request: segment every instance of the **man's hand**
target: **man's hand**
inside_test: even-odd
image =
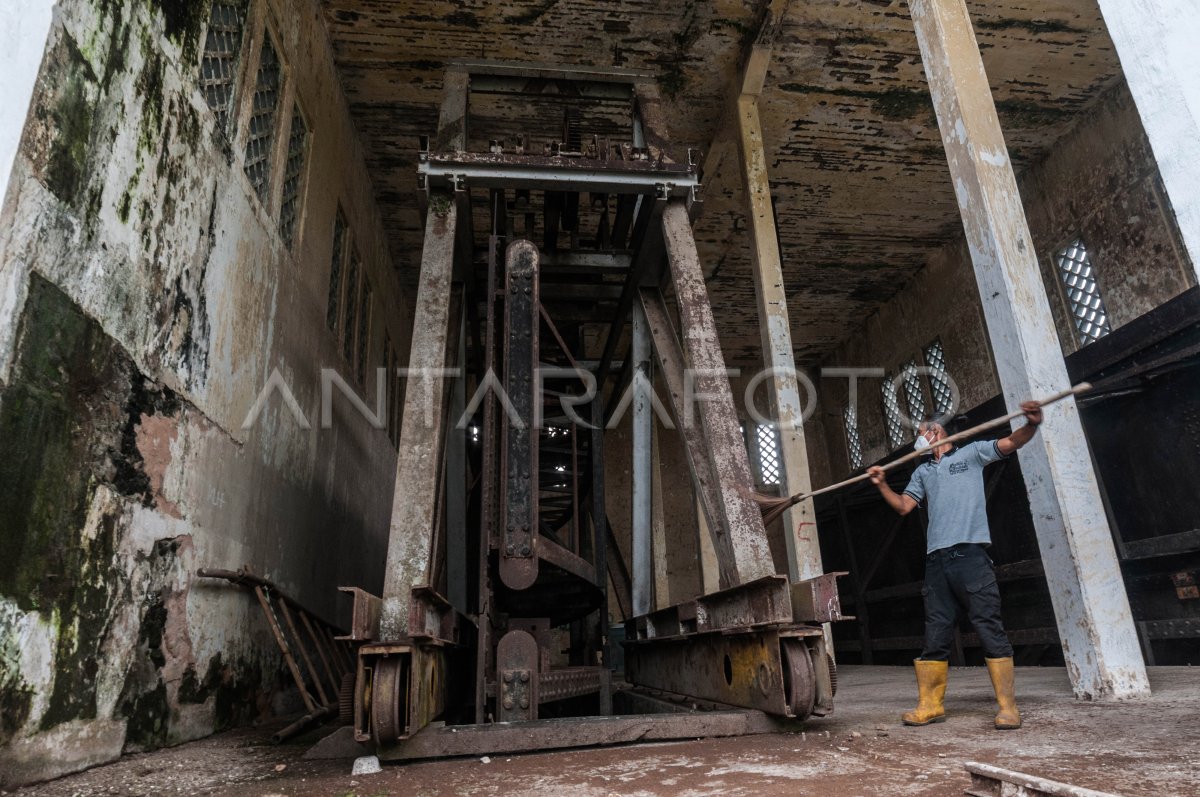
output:
[[[882,467],[874,466],[867,469],[867,473],[870,478],[871,483],[877,487],[882,486],[886,484],[886,474]]]
[[[885,470],[878,466],[869,467],[866,472],[872,484],[876,486],[884,500],[897,512],[902,515],[906,515],[916,508],[917,502],[907,494],[896,494],[887,483]]]
[[[1041,404],[1035,400],[1022,403],[1021,407],[1027,424],[1013,432],[1008,436],[997,441],[997,448],[1003,456],[1008,456],[1028,443],[1034,436],[1043,420],[1043,413]]]
[[[1043,416],[1042,405],[1036,401],[1028,401],[1021,404],[1021,408],[1024,413],[1026,422],[1033,426],[1037,426],[1041,424],[1043,420]]]

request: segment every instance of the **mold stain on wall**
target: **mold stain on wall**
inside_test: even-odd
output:
[[[315,142],[329,141],[313,162],[345,185],[309,198],[308,215],[316,220],[310,244],[289,251],[250,189],[231,146],[210,115],[196,83],[208,3],[179,0],[61,0],[0,222],[0,297],[13,311],[0,317],[0,505],[0,789],[55,776],[113,759],[120,754],[193,739],[289,706],[277,650],[252,598],[236,588],[196,581],[196,568],[251,566],[332,622],[337,582],[378,588],[395,459],[387,434],[339,414],[335,430],[302,430],[271,406],[257,430],[240,430],[240,422],[273,366],[286,371],[306,409],[320,391],[314,368],[339,350],[323,325],[328,255],[323,219],[343,202],[379,295],[399,299],[366,175],[329,61],[324,31],[315,12],[277,34],[294,56],[289,75],[326,104],[310,104]],[[314,568],[318,550],[329,551],[329,529],[338,529],[338,556],[328,568]],[[275,0],[255,0],[251,8],[287,6]],[[394,326],[403,321],[394,313],[376,313]]]

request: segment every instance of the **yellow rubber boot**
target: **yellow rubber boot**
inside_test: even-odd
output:
[[[904,714],[902,718],[904,725],[921,726],[945,720],[944,703],[948,671],[948,661],[936,661],[914,660],[919,694],[919,703],[915,709]]]
[[[990,658],[985,659],[999,707],[994,724],[996,729],[1006,730],[1020,728],[1023,723],[1015,702],[1014,687],[1014,665],[1012,657],[994,659]]]

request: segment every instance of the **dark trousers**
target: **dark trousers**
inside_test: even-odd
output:
[[[923,660],[948,661],[960,612],[965,611],[981,642],[985,656],[989,658],[1006,658],[1014,654],[1002,623],[1000,596],[993,565],[983,545],[963,543],[927,554],[925,581],[923,591],[925,610],[925,645],[921,656]]]

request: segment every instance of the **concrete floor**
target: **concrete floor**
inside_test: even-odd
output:
[[[15,792],[24,797],[67,797],[77,795],[335,795],[342,797],[465,795],[570,795],[574,797],[679,797],[785,795],[909,795],[927,797],[961,795],[968,781],[961,763],[974,760],[1126,796],[1181,797],[1200,795],[1200,668],[1156,668],[1150,671],[1154,697],[1139,703],[1078,703],[1072,698],[1064,669],[1018,669],[1018,694],[1026,725],[1022,730],[1002,733],[991,729],[992,699],[986,672],[979,668],[952,669],[945,723],[924,728],[903,728],[897,718],[913,701],[913,678],[906,668],[843,667],[836,715],[808,723],[802,733],[652,744],[491,758],[489,764],[474,758],[391,766],[376,775],[350,777],[350,761],[303,761],[304,744],[272,746],[266,740],[274,726],[240,730],[153,753],[127,756],[114,764]]]

